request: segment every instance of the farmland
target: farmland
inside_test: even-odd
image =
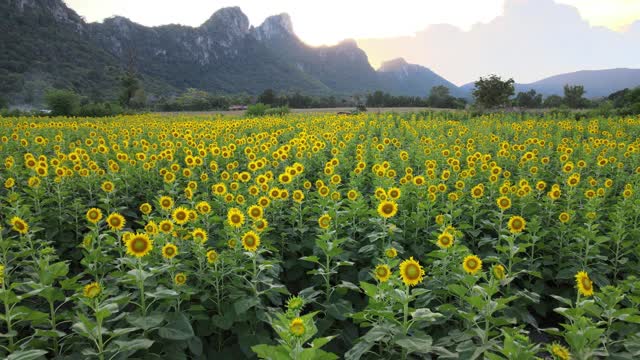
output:
[[[515,115],[490,115],[458,121],[407,114],[338,116],[331,114],[293,114],[282,117],[243,119],[209,115],[140,115],[101,119],[67,118],[0,118],[1,189],[0,276],[0,356],[15,359],[57,358],[64,359],[205,359],[228,358],[303,359],[537,359],[639,358],[640,344],[640,118],[523,119]]]

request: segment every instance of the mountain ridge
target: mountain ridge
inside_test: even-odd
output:
[[[121,16],[110,17],[101,22],[88,23],[61,0],[0,0],[0,10],[9,15],[0,19],[0,40],[7,45],[7,52],[0,54],[0,95],[26,102],[37,101],[46,88],[70,88],[96,99],[113,99],[117,96],[120,79],[128,67],[135,68],[148,94],[155,98],[175,95],[189,88],[196,88],[215,93],[243,93],[256,95],[268,88],[287,93],[298,92],[313,95],[343,95],[362,94],[380,90],[396,95],[427,96],[433,86],[443,85],[449,88],[452,95],[469,97],[473,83],[459,87],[426,67],[406,62],[403,58],[390,59],[377,69],[372,67],[366,54],[352,38],[331,46],[309,46],[296,35],[291,17],[286,13],[270,16],[257,26],[253,26],[238,6],[219,9],[198,27],[174,24],[148,27]],[[516,91],[538,89],[544,94],[561,93],[563,83],[585,85],[589,97],[605,96],[620,89],[640,85],[640,69],[608,69],[597,71],[583,71],[557,75],[529,84],[516,84]],[[614,75],[621,70],[627,71],[626,75]]]

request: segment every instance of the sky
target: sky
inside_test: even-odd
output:
[[[383,61],[402,56],[408,61],[427,66],[457,84],[468,82],[489,71],[517,77],[520,82],[532,81],[546,75],[585,68],[640,67],[636,53],[622,51],[611,53],[609,47],[639,47],[640,42],[633,34],[640,36],[640,0],[373,0],[327,0],[321,1],[283,0],[64,0],[68,5],[91,23],[115,15],[124,16],[143,25],[152,26],[175,23],[197,27],[204,22],[219,8],[238,5],[248,17],[252,25],[258,26],[266,17],[284,12],[291,16],[296,34],[305,42],[311,45],[334,44],[346,38],[356,39],[358,43],[367,53],[373,66],[378,67]],[[507,51],[516,39],[526,39],[531,46],[519,49],[528,51],[517,56],[522,64],[521,55],[538,61],[536,65],[520,66],[500,64],[515,60],[513,56],[489,56],[488,51]],[[560,57],[570,54],[569,58],[539,59],[541,51],[550,55],[553,50]],[[604,48],[584,49],[594,42]],[[486,56],[473,61],[479,51]],[[582,59],[582,57],[596,55],[595,59]],[[612,55],[608,60],[604,59],[606,52]],[[498,38],[508,43],[496,44]]]

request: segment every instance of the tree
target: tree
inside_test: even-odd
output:
[[[147,104],[147,97],[145,92],[143,88],[139,88],[134,94],[134,95],[130,100],[130,106],[135,109],[139,109],[144,108]]]
[[[547,97],[546,97],[542,105],[546,108],[556,108],[562,106],[563,102],[563,98],[557,95],[551,95]]]
[[[491,75],[486,78],[481,77],[478,81],[475,82],[475,86],[472,94],[476,102],[480,105],[487,108],[493,108],[503,106],[509,103],[509,98],[514,95],[515,90],[514,85],[514,80],[510,78],[504,82],[498,75]]]
[[[51,110],[53,115],[62,116],[70,116],[76,114],[80,104],[80,97],[75,92],[68,90],[49,90],[45,96],[45,100],[47,107]]]
[[[273,89],[265,89],[262,94],[258,96],[257,102],[260,103],[268,105],[272,105],[276,103],[277,99],[277,97]]]
[[[127,69],[125,74],[121,80],[121,86],[122,88],[120,96],[120,102],[123,106],[127,107],[131,107],[131,102],[141,88],[141,86],[137,78],[135,71],[135,51],[129,48],[128,57],[128,62]]]
[[[450,90],[446,86],[440,85],[431,88],[430,93],[427,99],[428,106],[436,108],[454,108],[456,105],[456,99],[450,95]]]
[[[3,109],[8,108],[8,104],[9,105],[7,100],[6,100],[2,97],[0,97],[0,109]]]
[[[567,106],[571,108],[578,108],[586,106],[586,99],[583,97],[585,93],[584,86],[578,85],[571,86],[567,84],[564,87],[564,101]]]
[[[542,103],[542,94],[538,94],[534,89],[532,89],[526,92],[519,92],[515,98],[515,102],[518,107],[529,108],[537,108],[541,107]]]

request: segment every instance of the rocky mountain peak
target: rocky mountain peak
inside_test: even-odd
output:
[[[18,12],[23,13],[29,11],[35,12],[37,13],[50,15],[54,20],[60,23],[72,25],[78,31],[82,31],[85,24],[82,18],[74,11],[68,7],[66,5],[62,0],[8,0],[9,4],[15,8]]]
[[[226,33],[234,37],[240,37],[248,33],[250,25],[248,17],[245,15],[239,7],[226,7],[228,8],[223,8],[215,12],[206,22],[202,24],[201,28],[208,32],[221,33]]]
[[[384,72],[393,72],[402,70],[411,64],[408,64],[404,58],[396,58],[382,63],[381,67],[380,67],[379,71]]]
[[[257,39],[261,40],[270,39],[277,37],[295,36],[292,21],[290,17],[287,13],[283,13],[278,15],[268,17],[260,26],[255,29],[254,33]]]

